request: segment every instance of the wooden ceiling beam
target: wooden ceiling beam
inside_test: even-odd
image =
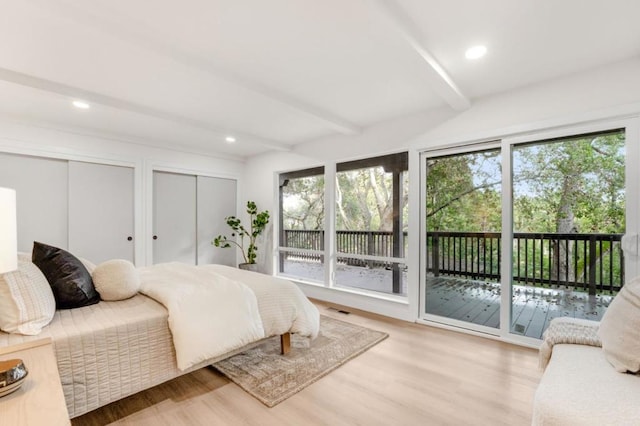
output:
[[[151,29],[138,22],[129,22],[125,17],[112,15],[108,16],[95,14],[90,6],[79,6],[68,1],[54,2],[47,0],[34,0],[38,5],[46,8],[67,18],[86,25],[87,23],[114,37],[167,57],[186,66],[200,70],[214,77],[248,90],[282,105],[298,113],[306,116],[341,134],[350,135],[362,133],[361,127],[318,106],[278,89],[241,75],[228,69],[210,58],[203,57],[162,38]]]
[[[212,125],[206,122],[162,110],[145,105],[113,97],[52,81],[3,68],[0,68],[0,80],[27,87],[75,99],[83,100],[92,104],[105,106],[136,113],[179,124],[193,127],[208,131],[216,134],[218,142],[223,143],[225,136],[232,134],[239,140],[279,151],[290,151],[291,147],[282,143],[252,134],[231,129],[223,129]]]
[[[402,7],[398,4],[396,0],[376,0],[382,13],[386,16],[393,26],[411,47],[424,61],[428,66],[426,70],[433,90],[447,102],[453,109],[461,111],[470,108],[471,102],[462,92],[457,85],[426,47],[423,41],[423,36],[415,23]]]

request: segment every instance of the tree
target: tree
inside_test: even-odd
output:
[[[382,166],[345,171],[337,173],[336,219],[336,228],[340,230],[367,230],[391,232],[393,220],[393,182],[392,173],[385,171]],[[408,199],[408,183],[407,174],[403,172],[402,187],[402,197],[403,215],[406,219],[406,206]],[[406,225],[406,220],[402,221]]]
[[[324,228],[324,175],[291,179],[283,189],[283,204],[284,228],[295,230],[319,230]]]
[[[514,148],[513,158],[514,170],[513,175],[518,184],[514,186],[514,223],[518,225],[521,232],[553,232],[562,234],[579,233],[619,233],[624,231],[624,132],[618,131],[604,134],[589,135]],[[584,265],[579,272],[574,270],[575,263],[564,259],[573,259],[574,244],[565,240],[554,245],[551,257],[561,261],[553,263],[552,278],[574,281],[577,274],[584,274]],[[541,217],[540,212],[548,218]]]
[[[493,231],[499,231],[501,227],[501,198],[500,191],[501,177],[500,150],[487,151],[451,156],[430,158],[427,162],[426,197],[426,209],[427,229],[431,231],[466,231],[470,232]]]
[[[519,232],[590,232],[615,233],[624,231],[624,132],[609,133],[516,147],[513,152],[513,209],[514,231]],[[478,232],[499,230],[501,222],[501,177],[500,150],[482,152],[427,159],[426,200],[426,216],[428,227],[431,231],[444,230]]]

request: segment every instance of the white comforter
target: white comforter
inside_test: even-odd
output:
[[[169,312],[169,325],[173,337],[178,367],[183,370],[201,362],[221,355],[265,337],[291,332],[315,338],[319,329],[319,311],[304,295],[297,286],[289,281],[220,265],[195,266],[177,263],[166,263],[140,269],[141,292],[163,304]]]

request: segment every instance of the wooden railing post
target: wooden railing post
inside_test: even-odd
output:
[[[377,255],[376,251],[374,249],[374,243],[373,232],[368,230],[367,235],[367,255]],[[369,269],[373,269],[375,265],[373,260],[368,260],[367,262]]]
[[[621,289],[625,282],[625,271],[624,267],[625,263],[624,258],[624,253],[621,244],[618,246],[620,262],[620,289]]]
[[[438,277],[439,275],[439,238],[437,234],[432,234],[432,270],[434,277]]]
[[[595,235],[590,235],[589,240],[589,295],[596,295],[596,266],[597,262],[596,243],[596,239]]]
[[[280,272],[284,272],[285,259],[286,260],[288,260],[289,256],[289,252],[280,252],[279,257],[278,255],[279,261],[279,270]],[[287,230],[281,229],[280,245],[285,245],[286,247],[290,247],[289,240],[288,242],[289,235],[289,231]]]
[[[402,226],[402,171],[398,169],[393,171],[392,176],[393,198],[392,202],[393,206],[392,233],[393,231],[392,252],[392,256],[398,258],[402,256],[401,250],[402,248],[401,242]],[[393,293],[400,293],[401,289],[402,275],[400,269],[400,265],[397,263],[392,263],[392,287]]]

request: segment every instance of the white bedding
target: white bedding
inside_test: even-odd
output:
[[[140,269],[141,292],[163,304],[169,312],[168,322],[173,338],[178,368],[184,370],[202,362],[264,338],[265,334],[255,294],[250,288],[240,282],[224,276],[212,269],[172,262],[152,266]]]
[[[114,302],[103,302],[81,308],[56,311],[53,321],[38,336],[27,336],[0,332],[0,347],[14,345],[47,337],[52,338],[68,410],[71,419],[104,405],[164,382],[187,372],[216,362],[248,348],[244,347],[204,361],[187,370],[178,370],[171,331],[168,326],[168,312],[160,303],[144,295],[137,295],[130,299]],[[218,265],[202,266],[234,280],[240,280],[250,288],[258,299],[258,308],[266,335],[271,336],[290,332],[314,338],[319,332],[319,312],[295,284],[290,281]]]
[[[27,336],[0,332],[0,347],[14,345],[49,337],[53,340],[58,368],[69,415],[73,418],[104,405],[164,382],[184,373],[177,368],[171,335],[167,322],[167,311],[161,304],[143,295],[137,295],[130,299],[114,302],[104,302],[80,308],[56,311],[53,321],[38,336]]]
[[[253,291],[258,301],[258,306],[266,336],[280,335],[288,332],[311,338],[317,337],[320,325],[320,316],[317,307],[311,303],[298,286],[291,281],[263,274],[243,270],[222,265],[211,264],[200,267],[217,273],[234,280],[242,282]]]

